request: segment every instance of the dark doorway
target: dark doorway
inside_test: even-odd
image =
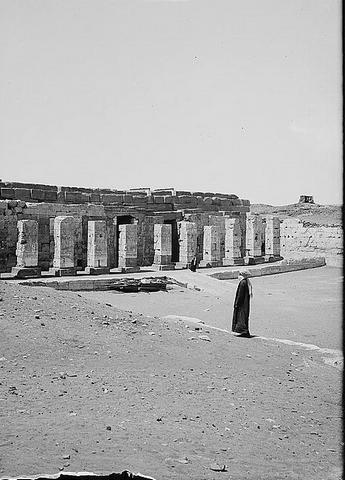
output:
[[[178,234],[177,221],[175,220],[166,220],[165,219],[164,224],[170,224],[172,227],[172,262],[175,263],[179,261],[179,241]]]
[[[135,218],[130,215],[123,215],[121,216],[117,216],[117,225],[132,224],[136,223]]]

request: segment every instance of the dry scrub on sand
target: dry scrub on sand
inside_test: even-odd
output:
[[[310,352],[259,339],[240,339],[222,332],[183,322],[170,322],[121,311],[109,304],[83,297],[74,292],[62,292],[43,287],[35,288],[1,282],[0,327],[1,348],[0,359],[0,477],[67,471],[120,472],[126,469],[159,479],[192,479],[338,479],[341,475],[340,415],[340,372],[334,368],[316,360]]]

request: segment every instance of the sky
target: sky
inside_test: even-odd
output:
[[[0,176],[1,180],[71,186],[100,187],[123,189],[140,187],[163,188],[174,187],[179,190],[233,193],[252,202],[276,205],[296,203],[301,194],[313,195],[316,203],[339,205],[342,201],[341,1],[337,0],[30,0],[0,0]]]

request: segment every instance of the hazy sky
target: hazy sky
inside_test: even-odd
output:
[[[341,2],[336,0],[0,0],[0,176],[3,180],[111,188],[146,187],[234,193],[255,203],[285,204],[297,202],[300,194],[312,194],[318,203],[341,203],[342,192],[341,17]]]

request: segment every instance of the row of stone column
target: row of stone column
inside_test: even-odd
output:
[[[247,215],[246,222],[246,255],[242,255],[241,247],[242,231],[239,218],[224,218],[224,233],[218,225],[204,226],[203,243],[203,257],[200,263],[200,267],[208,267],[240,265],[276,260],[280,258],[280,222],[278,217],[267,216],[264,225],[261,217],[257,215]],[[171,225],[155,225],[154,236],[155,256],[153,265],[162,270],[174,268],[171,261],[172,249],[172,243]],[[180,248],[179,261],[176,265],[177,268],[187,268],[197,252],[197,226],[194,222],[180,221],[179,226],[179,238]],[[224,256],[222,256],[221,242],[222,232],[224,239]],[[264,251],[261,250],[264,242]]]
[[[58,276],[75,275],[77,271],[75,250],[77,237],[81,235],[81,218],[70,216],[59,216],[54,219],[54,249],[53,266],[48,273]],[[41,270],[38,265],[38,222],[34,220],[19,220],[18,225],[18,239],[16,252],[17,264],[12,270],[12,274],[18,277],[29,277],[40,276]],[[108,260],[108,247],[106,225],[105,220],[89,220],[88,225],[87,252],[87,264],[85,271],[89,274],[100,274],[109,273]],[[119,271],[135,271],[139,270],[137,266],[137,224],[127,224],[119,225],[118,266]]]
[[[224,257],[221,259],[221,230],[219,226],[204,226],[203,255],[200,266],[211,266],[242,265],[262,258],[262,236],[265,244],[264,260],[268,261],[280,256],[280,223],[277,217],[266,217],[264,236],[261,216],[253,215],[247,215],[246,230],[246,256],[242,257],[241,246],[242,232],[239,219],[235,218],[225,218],[224,250]],[[80,237],[82,227],[81,218],[69,216],[59,216],[54,219],[54,251],[53,266],[50,270],[51,274],[58,276],[75,275],[77,271],[75,250],[76,246],[76,238]],[[18,224],[17,265],[13,268],[12,273],[19,277],[39,276],[41,272],[38,263],[38,223],[34,220],[19,220]],[[108,247],[106,223],[104,220],[89,220],[88,225],[87,252],[87,264],[85,271],[89,274],[98,274],[109,273],[108,260]],[[137,260],[137,224],[132,224],[118,225],[119,232],[118,245],[118,271],[138,271]],[[154,258],[153,267],[162,270],[172,269],[175,265],[172,261],[172,226],[168,224],[155,224],[154,229]],[[176,264],[176,268],[187,268],[197,252],[197,227],[196,223],[181,220],[178,224],[179,250],[179,260]]]

